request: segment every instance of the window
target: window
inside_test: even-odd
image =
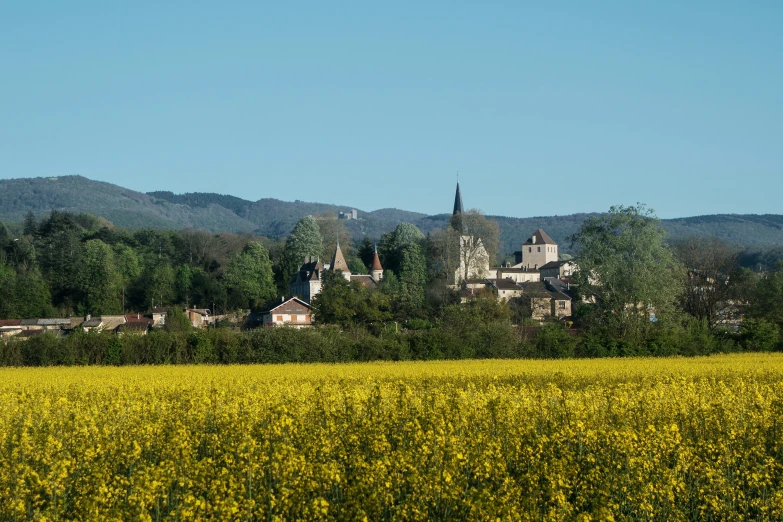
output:
[[[559,305],[561,309],[565,309],[566,307],[566,301],[559,301]]]
[[[283,317],[284,316],[280,315],[276,317],[276,321],[281,322],[283,321]]]
[[[296,315],[292,315],[291,317],[291,321],[292,323],[296,323],[297,321],[297,317]]]
[[[537,247],[537,251],[540,252],[541,252],[541,248],[539,247]]]
[[[529,247],[529,252],[532,253],[532,247]]]

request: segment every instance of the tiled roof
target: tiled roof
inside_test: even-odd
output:
[[[0,327],[7,326],[20,326],[22,320],[18,319],[0,319]]]
[[[517,283],[513,281],[505,279],[492,279],[491,282],[498,290],[521,290]]]
[[[80,325],[87,328],[92,328],[100,326],[102,324],[102,320],[99,318],[92,318],[88,320],[86,320]]]
[[[539,267],[539,270],[547,269],[551,269],[558,268],[570,262],[568,261],[551,261]]]
[[[548,236],[544,230],[539,228],[533,234],[523,245],[545,244],[549,244],[556,245],[557,243]]]
[[[262,312],[262,314],[281,313],[310,313],[311,308],[307,303],[300,299],[295,297],[293,297],[276,306]]]
[[[378,285],[373,278],[369,275],[364,275],[358,274],[356,275],[351,275],[350,279],[353,281],[355,280],[360,282],[363,286],[368,287],[374,287]]]

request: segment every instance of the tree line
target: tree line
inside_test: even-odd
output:
[[[606,214],[589,217],[571,238],[577,270],[573,280],[574,313],[567,323],[555,320],[536,329],[527,309],[517,300],[499,301],[488,291],[464,304],[460,293],[448,287],[465,253],[459,249],[460,236],[480,237],[491,265],[500,259],[498,225],[476,211],[466,212],[448,226],[425,235],[413,224],[403,223],[377,240],[365,238],[355,246],[343,223],[334,216],[305,217],[284,240],[249,235],[213,234],[200,231],[122,230],[95,216],[58,212],[39,222],[29,215],[18,238],[0,224],[0,288],[5,299],[0,302],[0,318],[145,312],[153,306],[185,305],[222,310],[258,310],[288,294],[289,283],[307,256],[328,261],[339,243],[352,273],[366,274],[377,249],[386,273],[377,288],[369,288],[327,270],[323,275],[323,290],[312,302],[318,327],[306,333],[263,333],[256,336],[280,336],[312,343],[338,329],[351,346],[371,346],[366,349],[386,359],[491,356],[546,356],[693,355],[722,351],[779,349],[783,322],[783,264],[761,273],[741,267],[741,253],[716,239],[689,238],[668,242],[659,220],[644,205],[611,208]],[[215,354],[216,361],[263,361],[265,356],[237,358]],[[198,339],[200,333],[160,332],[156,334]],[[248,334],[234,331],[235,342],[241,345]],[[280,361],[299,360],[297,355],[276,355]],[[147,343],[151,340],[117,340],[121,343]],[[367,355],[340,355],[355,361]],[[198,361],[190,356],[175,360]]]

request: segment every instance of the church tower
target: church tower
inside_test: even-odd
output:
[[[383,269],[379,257],[377,250],[377,243],[375,249],[374,256],[371,269],[371,276],[374,281],[378,284],[383,278]]]

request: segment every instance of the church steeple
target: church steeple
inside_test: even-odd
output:
[[[459,182],[457,182],[456,192],[453,211],[453,216],[463,213],[463,206],[461,194],[459,184]]]

